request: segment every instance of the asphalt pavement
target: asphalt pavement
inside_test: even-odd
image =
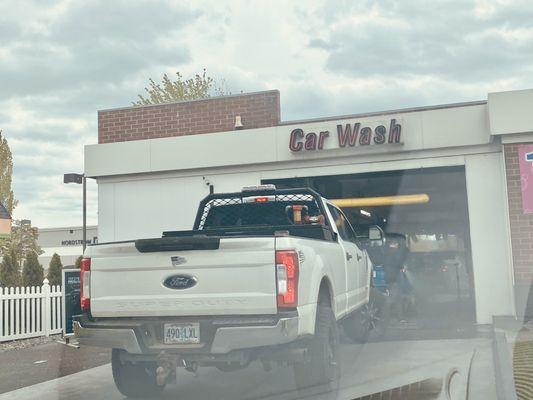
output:
[[[36,346],[0,351],[0,393],[12,391],[16,389],[33,385],[106,364],[111,361],[110,350],[100,348],[84,347],[77,349],[54,341]]]
[[[496,398],[492,360],[491,340],[486,338],[469,339],[402,341],[392,341],[359,345],[347,343],[342,344],[341,359],[342,377],[337,399],[355,399],[380,392],[399,393],[400,388],[421,387],[420,382],[436,382],[439,386],[448,381],[456,399],[466,399],[467,391],[470,399],[492,400]],[[266,373],[259,363],[254,363],[246,369],[223,373],[214,368],[200,368],[196,376],[183,370],[178,372],[178,385],[168,385],[163,394],[163,399],[278,399],[282,400],[299,398],[294,386],[292,371],[289,367],[276,367]],[[113,384],[110,365],[107,364],[2,394],[0,400],[17,400],[38,398],[44,400],[69,399],[83,400],[87,399],[124,399]],[[38,370],[40,364],[33,364],[34,358],[23,364],[17,363],[22,373],[39,375],[33,371]],[[43,367],[52,369],[49,376],[57,375],[61,365]],[[102,353],[101,357],[108,357],[108,353]],[[15,373],[11,379],[18,379]]]

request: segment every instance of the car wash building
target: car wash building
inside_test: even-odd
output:
[[[280,121],[280,92],[270,91],[159,105],[130,107],[98,111],[98,144],[85,147],[85,174],[98,182],[99,242],[161,236],[163,230],[191,229],[199,200],[211,192],[239,191],[245,185],[274,184],[279,188],[309,186],[336,202],[344,211],[356,229],[362,231],[370,225],[378,224],[391,236],[390,245],[395,247],[394,238],[403,238],[410,251],[405,262],[417,294],[423,301],[425,317],[437,324],[458,320],[481,324],[491,323],[494,317],[522,316],[525,311],[533,270],[533,90],[488,94],[488,100],[294,121]]]

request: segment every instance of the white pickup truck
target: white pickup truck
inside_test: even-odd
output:
[[[339,341],[338,323],[342,324],[347,334],[354,340],[364,340],[376,317],[377,309],[370,299],[372,266],[365,247],[381,245],[384,240],[380,228],[371,227],[367,237],[359,238],[341,210],[311,189],[277,189],[271,185],[244,188],[241,192],[209,195],[200,203],[193,230],[164,232],[161,238],[97,244],[87,248],[81,266],[81,302],[83,314],[74,318],[74,330],[80,344],[112,348],[112,369],[115,382],[120,392],[129,397],[155,396],[161,392],[166,383],[174,381],[177,366],[193,372],[200,366],[214,366],[223,371],[239,369],[258,359],[267,370],[273,362],[293,365],[296,384],[299,389],[319,386],[336,387],[339,371],[337,360]]]

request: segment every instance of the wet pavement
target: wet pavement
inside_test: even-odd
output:
[[[337,399],[356,399],[363,396],[386,391],[392,393],[402,387],[422,387],[423,382],[435,382],[444,388],[449,382],[449,388],[454,394],[454,398],[465,399],[468,391],[470,399],[492,400],[496,398],[492,359],[491,340],[487,338],[468,339],[391,341],[367,343],[363,345],[350,344],[344,340],[341,351],[342,377]],[[292,371],[289,367],[276,367],[268,372],[264,371],[259,363],[252,363],[247,369],[223,373],[214,368],[199,368],[197,376],[179,369],[177,385],[168,385],[163,394],[164,399],[273,399],[294,399],[299,397],[294,387]],[[8,399],[12,400],[37,398],[45,400],[66,399],[122,399],[123,397],[115,388],[111,374],[111,368],[108,364],[0,395],[0,400]]]
[[[86,347],[77,349],[54,341],[25,348],[16,348],[0,351],[0,393],[6,392],[43,382],[105,364],[110,363],[110,350],[98,348]]]

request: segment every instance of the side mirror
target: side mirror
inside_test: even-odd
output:
[[[370,226],[369,229],[369,239],[370,245],[371,247],[375,247],[382,246],[384,241],[384,234],[382,229],[378,226]]]

